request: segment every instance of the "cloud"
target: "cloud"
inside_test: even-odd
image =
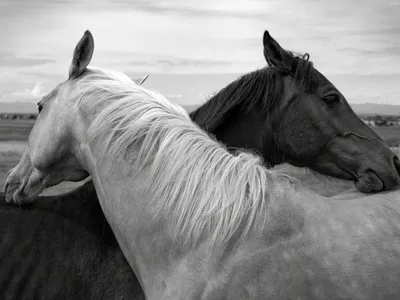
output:
[[[26,67],[33,66],[42,65],[55,62],[55,60],[47,58],[33,58],[25,57],[5,56],[0,56],[0,66],[7,67],[18,67],[22,66]]]
[[[33,90],[37,82],[41,82],[48,88],[66,79],[74,47],[86,29],[90,29],[94,35],[96,47],[92,66],[140,75],[150,73],[149,85],[156,80],[155,74],[166,75],[157,83],[166,95],[170,94],[183,95],[180,100],[197,98],[199,93],[204,94],[224,86],[222,82],[215,83],[206,76],[204,80],[190,80],[194,76],[170,77],[174,74],[197,75],[243,74],[266,65],[262,52],[262,35],[265,28],[286,49],[301,53],[308,52],[317,69],[327,76],[349,74],[360,76],[364,74],[393,77],[400,73],[400,68],[396,60],[400,47],[400,41],[397,37],[400,32],[400,6],[391,6],[388,0],[381,1],[371,0],[336,0],[332,2],[309,0],[302,1],[256,0],[237,1],[225,0],[204,1],[200,0],[72,0],[0,0],[0,28],[8,28],[2,34],[2,43],[0,47],[0,93],[9,100],[14,91],[22,91],[15,94],[25,97],[33,97]],[[372,86],[376,90],[393,91],[398,90],[398,81],[383,85],[383,80]],[[351,93],[355,81],[342,83]],[[164,78],[176,78],[167,84]]]
[[[158,15],[189,16],[187,17],[207,18],[212,17],[221,18],[225,17],[234,18],[265,19],[274,15],[270,13],[271,9],[267,10],[259,7],[263,5],[262,1],[252,0],[246,1],[246,5],[238,4],[232,1],[222,0],[210,2],[206,2],[202,0],[193,0],[189,1],[183,0],[168,1],[148,0],[137,0],[133,2],[128,0],[114,0],[110,2],[116,10],[128,10],[140,11],[146,13]],[[270,7],[274,4],[269,1]]]
[[[174,99],[179,99],[183,97],[183,95],[181,94],[169,94],[165,96],[167,97],[165,98],[169,99],[173,99],[176,100]]]
[[[170,59],[164,59],[156,60],[156,64],[161,65],[159,64],[164,65],[172,67],[177,66],[217,66],[215,65],[221,66],[225,66],[230,64],[230,62],[229,61],[217,60],[210,60],[190,59],[186,58],[182,59],[178,58],[172,58]]]
[[[19,91],[12,93],[12,97],[18,101],[25,102],[29,101],[29,102],[38,100],[45,95],[44,88],[43,90],[43,85],[41,82],[37,82],[32,89],[25,89],[25,90],[21,92]]]

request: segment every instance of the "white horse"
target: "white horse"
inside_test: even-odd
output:
[[[339,201],[317,195],[282,172],[267,170],[258,156],[242,151],[233,156],[224,147],[193,123],[184,109],[167,101],[163,96],[135,84],[125,75],[87,67],[92,57],[94,44],[92,35],[87,31],[75,49],[68,80],[59,85],[38,104],[41,112],[29,137],[29,145],[19,164],[6,177],[6,201],[21,204],[33,201],[44,188],[66,180],[81,180],[91,174],[103,210],[128,261],[141,283],[147,299],[386,299],[400,299],[400,191],[396,191],[366,196],[358,192],[351,194],[351,201],[342,195]]]

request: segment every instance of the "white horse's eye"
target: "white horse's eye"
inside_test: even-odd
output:
[[[38,110],[39,114],[42,110],[43,108],[43,105],[39,103],[37,103]]]

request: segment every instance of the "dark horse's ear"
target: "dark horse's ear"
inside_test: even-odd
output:
[[[281,71],[286,72],[290,72],[291,68],[292,59],[293,59],[291,55],[278,44],[271,36],[267,30],[266,30],[263,37],[264,53],[265,58],[269,66],[275,67]]]
[[[94,40],[92,35],[90,31],[86,30],[83,36],[78,43],[75,48],[71,65],[69,71],[69,78],[76,78],[80,76],[86,69],[92,58],[94,50]]]

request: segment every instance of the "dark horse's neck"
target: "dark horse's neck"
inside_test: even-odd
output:
[[[284,162],[284,153],[277,148],[275,135],[277,134],[276,129],[277,119],[272,117],[281,97],[283,92],[284,84],[282,77],[277,71],[271,68],[264,68],[245,75],[241,77],[224,88],[203,105],[190,114],[193,121],[197,123],[200,127],[212,134],[221,142],[228,146],[228,148],[246,148],[261,154],[267,164],[272,165],[278,164]]]

